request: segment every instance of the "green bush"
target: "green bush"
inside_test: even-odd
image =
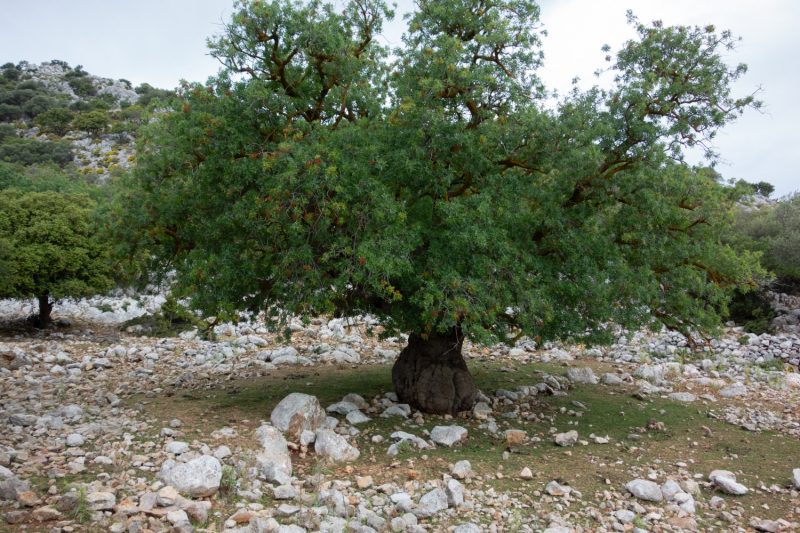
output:
[[[738,215],[735,223],[724,235],[724,241],[738,251],[761,252],[761,263],[778,277],[778,283],[781,290],[788,291],[799,286],[800,274],[800,195],[796,194],[782,199],[778,205],[773,208],[764,208],[747,212],[741,211]]]
[[[86,77],[74,77],[68,80],[68,83],[75,93],[77,95],[83,97],[93,96],[97,94],[97,89],[90,78]]]
[[[15,127],[11,124],[0,124],[0,144],[7,138],[14,138],[18,137]]]
[[[71,152],[72,148],[72,144],[66,141],[52,142],[46,142],[29,139],[15,138],[6,138],[4,142],[0,145],[0,161],[11,163],[18,163],[24,165],[28,165],[44,163],[54,163],[62,167],[71,162],[72,158]]]
[[[75,113],[69,109],[61,107],[57,107],[48,110],[40,114],[36,117],[36,123],[46,129],[54,132],[59,135],[64,135],[69,129],[70,123],[75,117]]]
[[[106,111],[100,109],[96,109],[91,111],[82,113],[73,119],[72,125],[75,129],[88,132],[94,136],[103,131],[107,126],[109,122],[109,117]]]
[[[164,337],[173,337],[181,332],[205,325],[193,314],[191,310],[180,304],[174,296],[168,295],[159,312],[153,315],[144,315],[127,321],[122,324],[123,329],[133,326],[139,325],[143,328],[138,334],[143,336]]]
[[[763,289],[759,290],[751,290],[746,292],[736,289],[733,297],[728,307],[728,317],[739,325],[743,327],[747,332],[755,334],[772,333],[773,329],[771,322],[776,316],[775,312],[772,307]]]

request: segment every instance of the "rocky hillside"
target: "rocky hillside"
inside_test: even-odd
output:
[[[71,163],[91,181],[104,182],[109,175],[128,169],[136,158],[131,142],[137,136],[143,110],[155,98],[165,97],[169,93],[144,84],[134,88],[129,81],[105,78],[85,72],[81,66],[71,67],[60,60],[36,65],[24,62],[16,64],[6,63],[0,69],[0,162],[25,164],[53,162],[62,166]],[[53,155],[58,149],[69,154],[68,158]]]

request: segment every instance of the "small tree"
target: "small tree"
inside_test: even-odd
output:
[[[173,109],[145,128],[136,169],[120,207],[117,231],[127,242],[121,254],[151,260],[154,273],[174,273],[178,289],[194,296],[193,304],[207,313],[234,318],[241,309],[282,319],[330,312],[342,317],[370,313],[381,318],[386,335],[409,333],[409,341],[393,368],[392,379],[401,400],[430,413],[451,413],[471,407],[477,390],[461,354],[463,340],[512,342],[524,334],[537,340],[570,338],[589,343],[611,340],[609,321],[632,329],[657,321],[690,335],[717,326],[716,305],[724,302],[731,287],[749,282],[759,267],[752,256],[735,254],[718,243],[718,233],[732,215],[726,187],[682,164],[682,149],[699,145],[714,159],[711,142],[717,130],[757,102],[750,96],[731,98],[730,86],[746,69],[726,66],[721,56],[736,43],[729,33],[707,28],[647,26],[630,17],[638,35],[609,60],[617,81],[611,90],[574,91],[552,108],[535,70],[540,64],[537,4],[527,0],[419,0],[395,63],[374,38],[391,12],[380,0],[353,0],[343,11],[328,3],[283,1],[240,1],[230,24],[209,45],[224,69],[205,84],[184,84]]]
[[[2,266],[7,272],[0,296],[22,298],[36,297],[39,303],[38,328],[49,327],[53,301],[65,297],[83,297],[107,290],[112,286],[108,256],[108,248],[97,240],[89,219],[94,203],[85,195],[58,194],[54,192],[26,193],[13,189],[0,192],[0,242],[2,246]]]
[[[105,130],[109,123],[108,113],[104,110],[100,109],[96,109],[91,111],[81,113],[72,120],[72,125],[74,129],[89,132],[93,137]]]
[[[50,109],[40,114],[36,118],[36,122],[43,127],[52,131],[61,137],[69,131],[70,123],[75,117],[75,113],[67,108],[60,107]]]

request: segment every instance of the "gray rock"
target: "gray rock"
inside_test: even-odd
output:
[[[491,407],[485,402],[480,401],[475,404],[473,408],[473,415],[476,419],[481,420],[485,420],[491,415],[493,411]]]
[[[176,454],[177,455],[185,453],[189,451],[189,447],[188,443],[177,441],[172,441],[166,445],[165,450],[168,453]]]
[[[359,410],[355,410],[347,413],[346,418],[347,422],[352,425],[358,425],[356,424],[366,423],[371,421],[371,419],[365,415]]]
[[[81,447],[84,443],[84,438],[80,434],[74,433],[69,435],[68,434],[66,441],[66,445],[70,447]]]
[[[276,428],[288,433],[293,439],[299,439],[304,430],[315,431],[325,422],[327,416],[316,397],[301,393],[291,393],[280,402],[271,413],[271,421]]]
[[[419,506],[411,508],[411,513],[418,518],[428,518],[435,515],[435,514],[448,508],[448,501],[447,494],[440,489],[434,489],[420,498]]]
[[[227,458],[232,456],[232,452],[228,447],[223,445],[215,449],[212,455],[221,461]]]
[[[30,491],[30,482],[26,480],[21,480],[15,477],[10,477],[2,482],[0,485],[0,500],[4,500],[11,501],[16,500],[19,493]]]
[[[727,494],[736,495],[743,495],[749,492],[745,486],[728,477],[719,475],[714,477],[713,481],[714,485]]]
[[[719,391],[719,395],[723,397],[730,398],[736,397],[743,396],[747,394],[747,389],[745,385],[737,382],[729,386],[724,388]]]
[[[430,436],[432,441],[438,445],[451,446],[465,439],[469,432],[463,427],[452,425],[454,426],[437,426],[432,429]]]
[[[342,401],[351,403],[357,406],[361,410],[365,410],[369,408],[369,405],[363,397],[357,394],[351,393],[343,397]]]
[[[464,501],[464,490],[462,484],[454,479],[450,479],[447,483],[445,491],[447,497],[448,505],[452,507],[460,507]]]
[[[411,413],[411,407],[407,404],[399,404],[391,406],[385,410],[381,415],[381,417],[387,418],[391,416],[397,416],[408,417]]]
[[[93,511],[97,511],[112,510],[116,504],[116,498],[114,494],[107,492],[95,492],[87,495],[86,499],[89,509]]]
[[[687,392],[676,392],[668,394],[668,398],[674,401],[678,401],[688,403],[693,402],[697,399],[695,395]]]
[[[456,527],[452,533],[480,533],[481,529],[476,524],[472,523],[467,523]]]
[[[8,422],[12,425],[27,427],[35,424],[37,420],[37,416],[26,414],[11,414],[8,419]]]
[[[684,493],[684,491],[676,481],[670,480],[661,485],[661,491],[663,496],[666,501],[675,501],[675,495],[680,493]]]
[[[173,467],[161,476],[161,481],[166,485],[170,485],[183,495],[189,497],[209,497],[218,491],[222,475],[222,467],[220,461],[214,457],[208,456],[201,457]]]
[[[59,413],[59,415],[65,418],[70,419],[77,417],[82,417],[84,414],[84,410],[79,405],[72,404],[63,408]]]
[[[352,403],[343,401],[332,404],[325,410],[330,413],[335,413],[345,415],[353,411],[358,411],[358,406]]]
[[[615,511],[614,515],[621,524],[625,525],[633,522],[636,517],[636,513],[626,509]]]
[[[356,460],[360,456],[360,452],[355,448],[349,444],[345,438],[337,434],[333,430],[327,429],[321,429],[316,432],[315,449],[318,455],[328,456],[335,461],[343,461],[347,462]]]
[[[566,376],[571,382],[590,384],[598,384],[598,379],[590,367],[582,367],[580,368],[571,368],[566,371]]]
[[[663,495],[659,486],[654,482],[642,479],[636,479],[626,484],[626,489],[634,496],[639,499],[656,502],[663,501]]]
[[[466,460],[463,460],[456,463],[453,467],[451,472],[453,476],[459,479],[463,479],[469,477],[473,477],[473,471],[470,462]]]
[[[273,489],[274,499],[279,500],[292,500],[298,497],[299,492],[298,488],[292,485],[281,485]]]
[[[796,489],[800,489],[800,469],[794,469],[792,475],[792,482],[794,486]]]
[[[278,429],[269,425],[263,425],[256,432],[256,440],[262,446],[256,455],[256,465],[262,477],[268,481],[284,484],[289,482],[292,474],[292,465],[286,440]]]
[[[564,433],[560,433],[555,436],[555,443],[560,446],[564,447],[569,446],[573,446],[577,442],[578,438],[578,432],[574,430]]]

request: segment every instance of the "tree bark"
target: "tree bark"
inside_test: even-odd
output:
[[[37,321],[37,327],[40,329],[45,329],[49,327],[51,318],[52,304],[49,298],[49,294],[45,294],[38,297],[39,305],[39,313]]]
[[[460,328],[454,328],[451,332],[430,334],[426,340],[417,334],[412,334],[409,338],[408,344],[395,363],[392,370],[393,385],[400,401],[426,413],[435,414],[455,414],[472,408],[477,396],[477,388],[462,356],[463,334]]]

